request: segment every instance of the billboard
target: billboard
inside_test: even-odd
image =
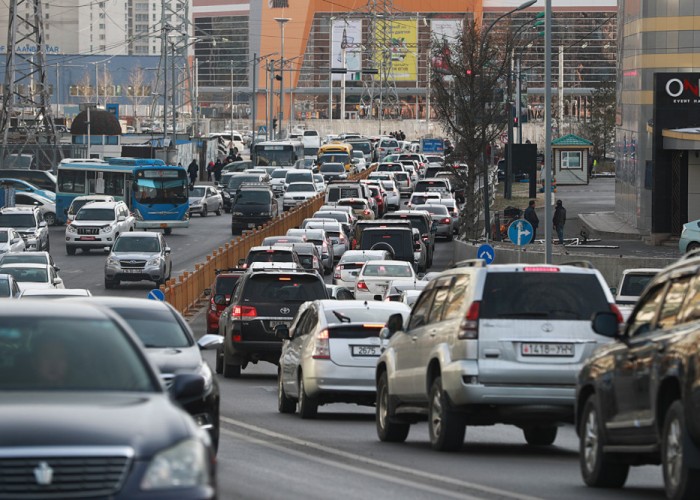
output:
[[[433,19],[430,21],[431,31],[431,40],[433,44],[446,44],[451,45],[460,37],[463,27],[463,19]]]
[[[390,26],[385,26],[386,21],[377,21],[375,36],[379,47],[384,47],[389,51],[391,59],[391,67],[387,77],[396,81],[415,81],[417,76],[417,20],[398,20],[389,22]],[[377,69],[382,67],[381,52],[379,50],[375,56]],[[379,75],[375,75],[375,79],[379,80]]]
[[[335,19],[332,24],[331,63],[331,68],[342,68],[342,50],[343,32],[345,32],[345,37],[347,46],[345,55],[347,72],[345,75],[339,74],[332,74],[333,81],[340,81],[344,75],[347,80],[361,80],[361,62],[362,54],[361,50],[362,36],[362,20],[351,20]]]

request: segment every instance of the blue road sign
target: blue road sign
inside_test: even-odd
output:
[[[491,245],[487,244],[482,244],[477,250],[477,258],[484,260],[486,264],[490,264],[494,261],[495,257],[495,250]]]
[[[165,297],[164,292],[159,289],[153,289],[148,293],[147,298],[153,300],[164,301]]]
[[[533,227],[529,222],[523,219],[518,219],[511,223],[508,229],[508,236],[512,243],[518,246],[523,246],[529,244],[533,236]]]
[[[267,127],[263,125],[264,126],[260,126],[258,130],[258,134],[266,134],[267,132]]]

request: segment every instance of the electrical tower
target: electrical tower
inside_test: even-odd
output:
[[[393,28],[395,13],[393,0],[367,0],[367,11],[369,20],[367,28],[367,48],[365,52],[363,86],[361,101],[363,108],[368,111],[368,116],[374,116],[375,108],[380,122],[380,134],[381,132],[381,121],[387,108],[393,116],[397,113],[399,102],[392,66]]]
[[[9,10],[7,48],[5,67],[5,76],[0,114],[0,128],[3,142],[0,152],[0,163],[6,164],[8,154],[32,154],[38,166],[55,165],[62,157],[50,106],[50,92],[47,79],[46,48],[41,0],[10,0]],[[17,50],[21,47],[29,50]]]

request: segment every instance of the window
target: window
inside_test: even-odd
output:
[[[452,277],[447,277],[445,278],[441,278],[436,284],[436,290],[435,294],[434,305],[431,310],[429,318],[429,323],[433,323],[440,322],[442,318],[442,314],[450,291],[449,285],[452,280]]]
[[[420,327],[426,324],[433,301],[435,290],[431,288],[424,291],[419,298],[411,314],[409,322],[408,330],[412,330]]]
[[[582,169],[582,163],[581,159],[582,153],[579,151],[563,151],[561,154],[561,169]]]
[[[696,279],[688,292],[688,298],[683,309],[681,316],[681,322],[691,322],[700,319],[700,279]]]
[[[85,194],[85,171],[76,171],[64,170],[58,172],[57,188],[59,192],[81,194]]]
[[[688,289],[690,278],[685,278],[671,284],[665,297],[659,316],[658,327],[662,329],[666,329],[674,327],[678,322],[679,313]]]
[[[469,275],[462,275],[457,277],[452,286],[449,294],[447,298],[447,303],[444,309],[442,320],[450,320],[458,318],[463,300],[469,281]]]
[[[633,317],[630,321],[628,329],[628,336],[631,337],[641,335],[648,332],[653,321],[663,294],[664,285],[659,285],[644,296]]]
[[[105,29],[105,25],[104,23],[100,23],[98,27],[103,30]]]

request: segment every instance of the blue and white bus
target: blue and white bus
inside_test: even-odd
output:
[[[172,228],[189,227],[188,177],[186,170],[182,167],[165,165],[163,160],[130,158],[113,158],[106,162],[59,164],[57,174],[56,208],[57,216],[60,222],[66,222],[68,209],[74,198],[78,196],[99,194],[110,195],[128,205],[136,218],[136,229],[163,229],[166,234],[170,234]]]

